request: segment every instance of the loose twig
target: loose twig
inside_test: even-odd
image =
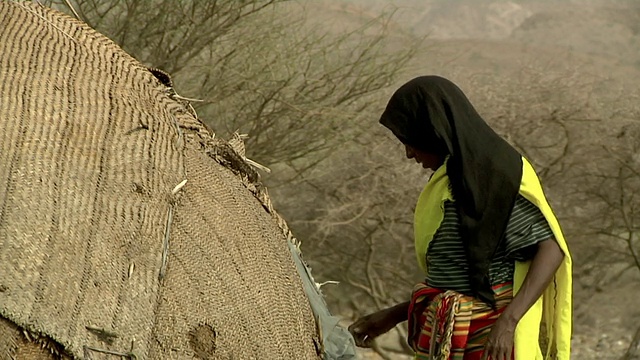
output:
[[[65,0],[65,2],[67,6],[73,13],[77,19],[82,21],[81,17],[79,15],[76,11],[73,6],[70,2],[69,0]]]
[[[123,357],[130,360],[137,360],[137,356],[132,352],[128,352],[126,353],[113,351],[109,350],[101,349],[96,348],[85,345],[83,348],[84,348],[84,352],[86,357],[88,354],[88,350],[92,351],[116,356]]]
[[[114,340],[114,339],[118,338],[117,334],[111,332],[104,329],[99,328],[91,326],[85,326],[85,328],[94,334],[102,341],[108,344],[112,344]]]
[[[163,242],[163,247],[161,267],[159,275],[159,280],[163,280],[165,276],[167,263],[167,259],[169,247],[169,240],[172,222],[173,215],[174,209],[172,204],[168,209],[167,221],[165,229],[165,234]]]

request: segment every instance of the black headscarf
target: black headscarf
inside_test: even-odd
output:
[[[414,79],[400,87],[392,96],[379,122],[387,127],[404,143],[423,151],[442,156],[448,155],[447,172],[461,223],[461,235],[464,242],[469,268],[469,276],[471,288],[475,295],[493,305],[495,301],[489,277],[489,268],[497,247],[503,239],[520,184],[522,173],[521,155],[509,144],[491,129],[474,108],[463,92],[452,81],[436,76],[422,76]]]

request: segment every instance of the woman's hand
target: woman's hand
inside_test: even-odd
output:
[[[408,302],[407,302],[370,314],[359,319],[351,325],[348,329],[354,338],[356,345],[360,347],[371,347],[375,338],[389,331],[399,323],[403,321],[407,320]]]
[[[348,329],[350,331],[354,338],[356,345],[360,347],[371,347],[373,341],[376,337],[389,331],[397,325],[393,315],[392,308],[388,308],[363,317],[354,322]]]
[[[486,342],[481,360],[512,360],[512,357],[514,345],[514,336],[517,323],[516,319],[511,319],[507,317],[500,316],[496,321],[493,326]]]

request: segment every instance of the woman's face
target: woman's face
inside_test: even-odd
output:
[[[441,166],[444,161],[442,157],[429,153],[422,151],[411,146],[405,144],[406,153],[407,159],[415,159],[416,162],[422,164],[422,168],[428,168],[435,171]]]

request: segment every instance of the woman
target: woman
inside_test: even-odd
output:
[[[486,124],[460,89],[447,79],[435,76],[422,76],[409,81],[393,94],[380,120],[405,145],[407,157],[435,171],[418,199],[414,220],[415,245],[418,262],[425,273],[425,281],[415,287],[410,301],[380,311],[360,319],[349,327],[358,346],[370,347],[374,338],[388,331],[402,321],[409,320],[409,342],[418,359],[501,360],[505,359],[536,360],[550,357],[562,360],[570,360],[571,314],[571,258],[558,223],[549,205],[533,168],[520,154]],[[540,332],[542,322],[546,331]],[[542,350],[539,343],[547,344]]]

